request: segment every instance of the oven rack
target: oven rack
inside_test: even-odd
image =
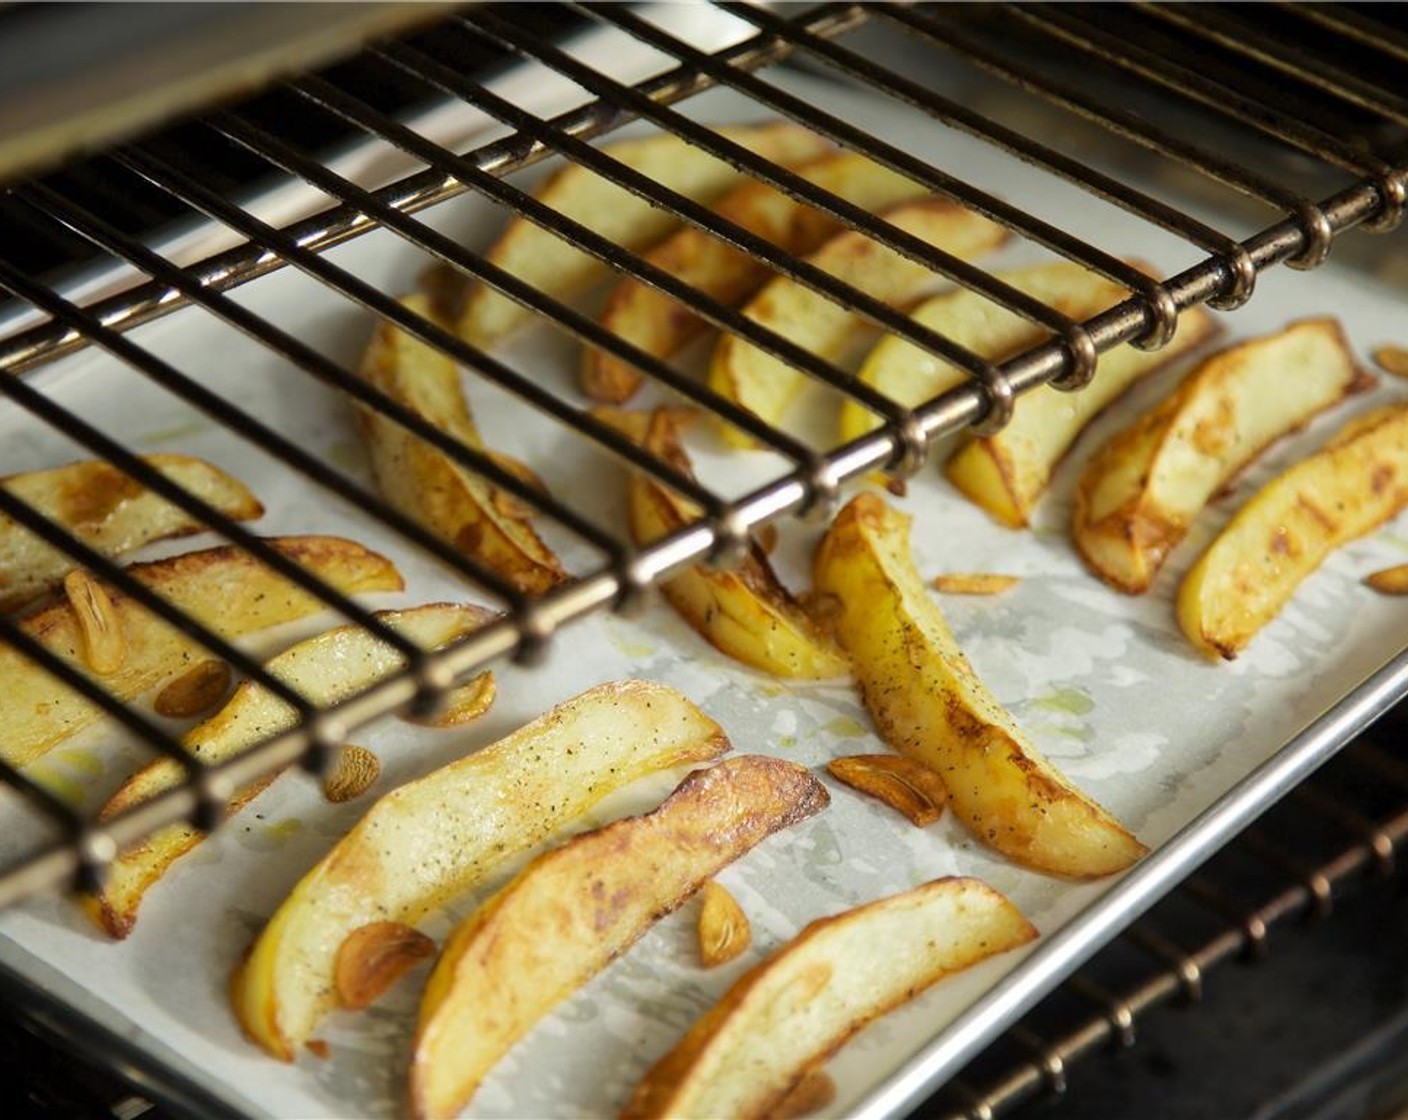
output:
[[[188,771],[185,784],[107,822],[86,819],[15,767],[0,767],[0,776],[65,835],[0,872],[0,905],[69,880],[90,885],[117,851],[162,825],[183,818],[214,828],[229,794],[254,778],[299,761],[316,770],[354,727],[405,705],[433,706],[455,680],[504,655],[530,662],[564,624],[600,609],[631,609],[660,578],[690,562],[735,560],[753,528],[788,514],[825,515],[845,482],[878,470],[914,472],[934,438],[969,425],[1001,426],[1015,395],[1049,381],[1076,390],[1093,374],[1097,354],[1125,341],[1157,347],[1175,330],[1178,312],[1202,301],[1230,309],[1252,296],[1257,274],[1278,263],[1313,269],[1347,229],[1391,230],[1403,215],[1403,100],[1381,76],[1408,57],[1408,39],[1373,16],[1331,6],[1270,6],[1271,25],[1241,36],[1248,13],[1211,9],[1194,25],[1163,8],[999,6],[989,10],[823,4],[799,12],[719,4],[748,34],[720,51],[702,50],[624,6],[568,7],[668,61],[665,71],[634,86],[579,61],[503,11],[477,7],[452,17],[465,37],[502,47],[580,86],[587,101],[563,114],[535,115],[404,41],[369,46],[368,56],[496,119],[508,132],[459,156],[314,74],[283,83],[278,92],[308,110],[333,115],[427,166],[384,187],[363,189],[232,108],[202,118],[211,131],[334,199],[334,207],[282,229],[208,188],[153,138],[95,157],[105,173],[136,191],[158,191],[247,239],[239,248],[178,265],[41,181],[10,184],[10,195],[149,279],[115,295],[84,303],[0,260],[0,286],[48,320],[0,341],[0,371],[27,375],[85,347],[98,347],[480,586],[504,607],[504,619],[433,655],[410,646],[370,615],[147,466],[117,440],[56,402],[39,377],[0,377],[0,392],[15,407],[75,440],[404,653],[408,669],[330,710],[314,710],[229,642],[187,618],[3,489],[0,509],[296,707],[301,724],[223,765],[201,766],[170,735],[33,641],[13,619],[0,619],[0,636]],[[540,596],[524,596],[346,477],[144,347],[131,330],[191,304],[236,328],[299,371],[360,400],[531,506],[598,556],[568,584]],[[345,367],[230,298],[230,290],[287,265],[443,351],[595,447],[697,499],[708,515],[679,534],[640,549],[370,389]],[[580,408],[342,270],[324,251],[383,226],[432,258],[503,291],[578,340],[623,358],[694,405],[728,419],[782,458],[787,467],[733,500],[681,477]],[[521,284],[412,215],[469,189],[545,226],[618,271],[660,288],[716,326],[738,334],[883,417],[883,427],[842,447],[819,449],[724,402],[707,388],[602,331],[589,317]],[[542,206],[507,176],[553,155],[565,156],[969,371],[971,382],[913,410],[901,408],[775,334]],[[1040,325],[1047,342],[995,366],[627,168],[588,143],[635,119],[670,131]],[[672,108],[714,85],[732,88],[767,114],[789,117],[991,217],[1026,241],[1115,279],[1132,293],[1120,306],[1080,324],[752,154]],[[1115,255],[776,88],[762,75],[785,58],[859,84],[909,112],[980,139],[1183,242],[1194,262],[1162,283],[1149,280]],[[1059,147],[929,89],[848,40],[856,32],[897,36],[912,50],[979,68],[1013,90],[1048,104],[1070,128],[1092,128],[1227,197],[1244,199],[1259,215],[1246,236],[1228,233]],[[1166,121],[1109,97],[1111,87],[1137,97],[1151,93],[1178,110]],[[1280,105],[1268,94],[1290,75],[1318,111],[1302,118],[1303,102]],[[1140,43],[1182,41],[1185,62]],[[1233,61],[1203,66],[1218,51]]]
[[[1103,1052],[1132,1050],[1139,1045],[1139,1027],[1161,1008],[1177,1007],[1195,1024],[1204,991],[1231,962],[1278,964],[1273,945],[1296,925],[1311,926],[1330,920],[1336,904],[1378,880],[1403,881],[1402,857],[1408,838],[1408,767],[1403,748],[1404,714],[1401,710],[1348,746],[1325,770],[1300,784],[1262,820],[1239,834],[1214,858],[1063,983],[1051,997],[992,1044],[979,1061],[950,1080],[924,1109],[925,1120],[991,1120],[1070,1092],[1079,1101],[1081,1069]]]

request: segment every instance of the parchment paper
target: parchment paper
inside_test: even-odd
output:
[[[914,548],[921,571],[998,571],[1023,577],[1020,586],[998,598],[941,600],[975,667],[1050,759],[1152,845],[1158,845],[1403,646],[1408,602],[1376,596],[1358,583],[1363,573],[1408,559],[1408,522],[1403,518],[1336,553],[1236,663],[1209,664],[1179,636],[1170,607],[1179,577],[1253,487],[1324,440],[1354,410],[1405,394],[1395,381],[1279,446],[1205,515],[1147,596],[1127,599],[1085,573],[1067,539],[1072,486],[1090,452],[1172,384],[1177,371],[1156,378],[1098,423],[1061,469],[1031,533],[999,529],[928,468],[899,504],[916,516]],[[288,775],[176,868],[148,896],[132,937],[113,945],[68,898],[40,899],[0,916],[0,957],[255,1115],[384,1117],[399,1112],[421,970],[365,1015],[335,1014],[322,1029],[332,1057],[281,1065],[242,1039],[225,998],[229,970],[288,890],[365,809],[370,799],[333,807],[305,775]],[[949,818],[921,832],[880,805],[836,786],[829,811],[767,842],[721,875],[752,919],[755,944],[739,961],[709,973],[695,966],[693,902],[664,921],[518,1046],[483,1085],[468,1114],[483,1117],[611,1116],[640,1075],[736,977],[811,920],[945,874],[977,875],[1009,895],[1045,934],[1059,929],[1109,885],[1069,883],[1022,870],[990,854]],[[555,703],[601,681],[639,674],[676,685],[726,726],[738,750],[772,752],[816,768],[833,756],[883,749],[849,684],[785,685],[727,661],[660,605],[638,620],[595,617],[564,632],[540,669],[502,668],[499,703],[469,729],[434,733],[390,719],[356,734],[384,760],[378,794],[499,737]],[[408,592],[375,600],[392,606],[473,596],[435,564],[102,354],[88,351],[38,374],[44,391],[142,451],[182,451],[204,456],[243,477],[267,505],[262,533],[342,533],[384,550],[403,566]],[[367,477],[346,402],[199,311],[189,310],[135,332],[139,342],[357,478]],[[1072,191],[1030,181],[981,145],[918,124],[877,101],[804,77],[771,78],[1031,206],[1117,252],[1136,252],[1170,272],[1193,263],[1192,250]],[[1252,336],[1314,312],[1339,314],[1362,354],[1379,341],[1403,340],[1401,305],[1366,277],[1330,266],[1309,278],[1280,270],[1261,279],[1257,299],[1226,321],[1229,339]],[[1016,951],[955,977],[865,1031],[830,1066],[840,1088],[830,1114],[838,1116],[1025,958]],[[529,460],[558,495],[619,525],[621,472],[542,419],[471,380],[470,396],[490,444]],[[370,331],[366,314],[288,268],[238,292],[236,299],[351,364]],[[96,799],[146,757],[135,745],[106,730],[73,740],[41,765],[49,779]],[[377,233],[338,249],[331,258],[390,293],[410,288],[426,259],[393,235]],[[0,471],[32,470],[84,456],[64,437],[0,404]],[[570,386],[574,348],[538,327],[513,346],[510,359],[554,385]],[[466,199],[435,209],[426,220],[476,245],[488,244],[501,221],[491,207]],[[721,457],[704,442],[695,449],[704,472],[757,485],[771,468],[764,456]],[[777,561],[785,579],[800,587],[818,528],[786,525]],[[690,114],[712,122],[758,119],[758,109],[724,93],[691,102]],[[672,784],[663,777],[601,806],[583,826],[653,804]],[[482,890],[426,924],[437,938],[486,895]],[[255,644],[268,653],[319,627],[310,623]],[[800,415],[799,429],[825,433],[824,405]],[[1017,249],[990,263],[1026,264],[1040,255]],[[563,547],[577,571],[591,563],[591,550]]]

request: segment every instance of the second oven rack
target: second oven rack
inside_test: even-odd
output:
[[[300,725],[217,767],[196,764],[171,735],[41,648],[12,620],[0,618],[0,636],[188,770],[187,783],[104,823],[84,818],[14,767],[0,775],[66,835],[0,874],[0,905],[74,878],[91,883],[117,851],[161,825],[185,818],[213,828],[231,790],[296,760],[315,765],[362,722],[411,704],[434,704],[453,682],[501,656],[533,660],[565,623],[602,609],[629,609],[664,576],[699,559],[728,564],[756,527],[788,514],[825,515],[848,481],[882,468],[900,476],[918,469],[932,440],[970,425],[1000,426],[1015,396],[1049,381],[1076,390],[1094,373],[1097,354],[1126,341],[1158,347],[1175,331],[1180,310],[1204,302],[1231,309],[1252,296],[1258,274],[1278,263],[1313,269],[1347,229],[1391,230],[1401,218],[1405,192],[1402,98],[1374,78],[1408,58],[1408,40],[1392,26],[1337,6],[1279,6],[1254,28],[1245,12],[1216,8],[1195,24],[1169,9],[1018,6],[982,9],[824,4],[795,13],[721,3],[718,8],[747,33],[723,50],[705,50],[624,6],[569,7],[628,44],[659,54],[666,68],[636,86],[584,63],[499,10],[478,7],[452,18],[467,40],[504,49],[578,87],[587,100],[560,116],[536,115],[402,40],[370,46],[368,57],[498,121],[508,134],[458,155],[316,74],[286,82],[279,93],[427,166],[387,186],[366,190],[235,109],[214,111],[200,123],[217,136],[333,199],[333,208],[281,229],[207,187],[152,139],[96,157],[103,170],[135,191],[155,191],[247,239],[242,246],[185,266],[174,263],[42,181],[9,185],[12,197],[150,279],[85,306],[0,259],[0,285],[48,320],[0,342],[0,371],[26,375],[89,345],[102,349],[478,584],[505,607],[504,618],[436,655],[409,647],[370,615],[159,474],[110,436],[57,403],[34,378],[0,377],[8,403],[59,430],[406,653],[409,669],[328,711],[316,711],[285,690],[252,659],[164,603],[18,499],[0,490],[0,509],[300,708]],[[522,595],[349,479],[146,348],[132,330],[190,304],[199,306],[311,377],[361,400],[533,507],[599,556],[566,585],[539,596]],[[231,290],[287,265],[433,346],[613,457],[697,496],[709,515],[680,533],[640,549],[370,389],[343,366],[238,303]],[[326,250],[383,226],[450,268],[496,287],[578,340],[623,358],[692,403],[744,428],[787,465],[736,499],[699,487],[498,357],[482,352],[340,268]],[[424,208],[464,191],[476,191],[682,302],[719,328],[741,335],[882,416],[882,427],[841,447],[823,450],[748,414],[412,217]],[[969,371],[969,383],[915,409],[902,408],[733,310],[719,305],[536,202],[507,176],[555,154],[579,163]],[[984,361],[627,168],[588,143],[635,119],[668,130],[1044,327],[1049,340],[998,365]],[[1025,240],[1128,285],[1129,299],[1085,323],[1013,292],[999,278],[946,257],[680,114],[673,105],[720,85],[986,214]],[[1108,252],[765,81],[766,68],[787,59],[858,84],[908,112],[978,138],[1181,241],[1201,256],[1165,282],[1151,281]],[[857,32],[897,37],[912,50],[975,67],[1012,90],[1051,105],[1068,127],[1103,131],[1145,158],[1248,205],[1259,215],[1245,237],[1222,231],[1050,141],[963,106],[850,42]],[[1177,110],[1165,121],[1140,101],[1153,96]],[[1300,100],[1272,96],[1285,78]]]

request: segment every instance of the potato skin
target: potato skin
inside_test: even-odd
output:
[[[841,600],[836,634],[849,654],[867,706],[888,744],[938,771],[948,789],[951,809],[981,842],[1028,868],[1072,878],[1094,878],[1124,870],[1148,850],[1107,812],[1074,788],[1035,748],[975,674],[914,567],[908,548],[909,519],[871,493],[858,495],[840,513],[818,548],[814,568],[816,588]]]

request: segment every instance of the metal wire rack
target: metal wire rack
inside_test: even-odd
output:
[[[1140,1025],[1161,1007],[1186,1007],[1194,1018],[1205,989],[1229,962],[1268,960],[1274,969],[1273,939],[1291,935],[1288,926],[1325,922],[1339,902],[1377,880],[1402,879],[1401,857],[1408,834],[1408,776],[1398,738],[1392,733],[1370,733],[1346,749],[1325,771],[1296,788],[1291,797],[1234,840],[1220,854],[1065,983],[1051,999],[996,1041],[973,1067],[951,1080],[924,1110],[924,1116],[952,1120],[989,1120],[1016,1112],[1029,1103],[1070,1093],[1079,1100],[1079,1069],[1099,1053],[1136,1047]]]
[[[26,630],[23,619],[0,618],[0,638],[186,770],[184,784],[108,821],[88,820],[15,766],[0,765],[0,777],[64,834],[0,873],[0,905],[69,879],[90,886],[117,851],[162,825],[183,818],[213,829],[234,790],[294,762],[318,769],[353,727],[406,705],[435,706],[453,682],[500,656],[531,661],[563,625],[597,610],[633,608],[660,578],[692,562],[731,563],[756,527],[788,514],[825,516],[847,481],[881,468],[900,476],[919,469],[930,441],[968,425],[993,431],[1008,419],[1015,396],[1047,382],[1076,391],[1094,374],[1099,354],[1123,342],[1156,349],[1173,336],[1181,310],[1205,301],[1229,310],[1252,296],[1258,273],[1279,263],[1313,269],[1347,229],[1392,230],[1402,217],[1408,174],[1401,129],[1408,115],[1391,77],[1408,55],[1408,36],[1373,15],[1334,6],[1269,6],[1262,16],[1216,8],[1193,21],[1171,9],[1002,6],[982,9],[823,4],[801,10],[718,5],[750,30],[736,45],[709,53],[623,6],[568,6],[662,58],[662,72],[634,86],[584,63],[500,10],[479,7],[451,17],[465,43],[497,46],[577,84],[587,100],[559,116],[536,116],[421,49],[396,41],[369,46],[366,58],[501,122],[508,133],[462,154],[442,147],[325,78],[310,74],[279,86],[280,95],[423,163],[425,169],[375,189],[363,188],[235,108],[212,112],[198,122],[214,136],[329,197],[331,208],[281,229],[209,187],[154,137],[94,158],[115,189],[158,194],[246,239],[237,247],[192,264],[177,265],[44,181],[10,184],[11,198],[137,272],[140,283],[86,304],[0,258],[0,287],[43,316],[40,324],[0,340],[0,372],[25,375],[83,348],[95,346],[485,590],[505,607],[503,617],[450,648],[428,654],[165,476],[23,375],[0,378],[8,404],[66,435],[405,655],[406,670],[327,710],[317,710],[213,630],[190,619],[26,503],[0,488],[1,511],[297,709],[300,724],[227,763],[202,766],[168,733]],[[377,411],[528,506],[596,557],[547,594],[525,595],[332,466],[144,345],[134,329],[191,305],[237,330],[298,371]],[[706,516],[683,531],[644,548],[526,482],[489,455],[447,434],[229,294],[248,282],[290,265],[340,297],[439,349],[583,441],[699,502]],[[382,227],[434,260],[504,293],[581,344],[602,350],[750,435],[786,465],[738,498],[699,485],[501,356],[483,352],[342,268],[328,250]],[[425,208],[468,190],[502,205],[873,411],[883,426],[841,447],[820,448],[751,414],[414,217]],[[537,202],[511,175],[555,155],[573,161],[970,373],[969,383],[911,410],[781,336]],[[591,142],[634,120],[666,130],[1041,327],[1048,341],[997,365],[618,162]],[[992,219],[1018,237],[1125,286],[1129,299],[1081,323],[753,153],[674,107],[716,85],[736,91],[764,113],[788,118]],[[1191,263],[1164,281],[1153,281],[1117,255],[784,91],[765,75],[785,59],[864,87],[917,119],[973,136],[1182,242]],[[878,33],[953,65],[977,67],[1013,91],[1055,107],[1068,127],[1104,132],[1163,167],[1249,204],[1248,234],[1220,229],[1033,132],[975,110],[876,59],[865,38]]]

